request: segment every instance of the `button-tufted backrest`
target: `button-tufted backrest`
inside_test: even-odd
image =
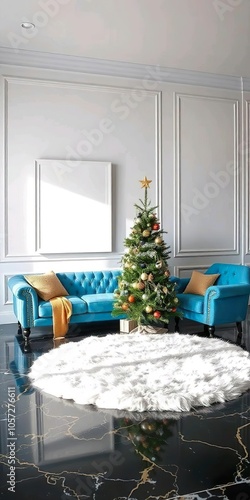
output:
[[[76,272],[56,273],[61,282],[66,289],[70,295],[74,295],[81,296],[86,294],[105,293],[112,293],[118,286],[118,277],[122,272],[119,270],[106,270],[102,271],[96,271]]]
[[[218,263],[214,263],[206,272],[205,274],[221,274],[216,282],[216,285],[243,284],[250,284],[250,268],[247,266],[234,264]]]

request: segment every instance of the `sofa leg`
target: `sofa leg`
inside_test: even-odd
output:
[[[179,317],[175,317],[175,331],[174,329],[175,333],[179,333],[180,332],[179,325]]]
[[[25,328],[23,328],[23,332],[24,346],[23,348],[25,353],[31,352],[30,344],[29,342],[29,338],[31,331],[29,327]]]
[[[242,323],[240,322],[236,322],[236,326],[238,334],[237,337],[236,343],[239,345],[241,344],[242,336]]]
[[[210,337],[213,337],[214,335],[215,330],[215,326],[208,326],[208,332]]]
[[[18,320],[18,327],[17,334],[20,335],[22,334],[22,327],[20,322]]]
[[[25,341],[25,342],[29,342],[28,341],[31,331],[29,327],[25,328],[23,328],[23,337]]]

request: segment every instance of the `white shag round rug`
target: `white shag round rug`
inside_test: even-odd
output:
[[[42,355],[36,360],[31,368],[29,376],[34,386],[54,396],[75,401],[77,404],[94,405],[99,408],[127,410],[132,411],[189,411],[194,408],[203,407],[235,399],[250,388],[250,354],[240,347],[219,339],[201,337],[185,334],[152,334],[146,335],[139,333],[135,334],[109,334],[103,337],[91,336],[78,342],[69,342]]]

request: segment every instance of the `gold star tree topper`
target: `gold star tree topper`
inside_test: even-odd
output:
[[[146,176],[144,176],[144,179],[139,181],[142,185],[141,184],[141,188],[150,188],[150,184],[152,181],[153,180],[148,180]]]

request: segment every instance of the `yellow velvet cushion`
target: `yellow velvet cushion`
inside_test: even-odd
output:
[[[67,291],[62,284],[56,275],[53,271],[45,274],[37,275],[26,275],[24,276],[26,280],[36,291],[40,298],[48,302],[51,298],[69,295]]]
[[[204,274],[197,271],[193,271],[192,274],[191,278],[187,286],[183,292],[184,293],[196,294],[201,295],[205,295],[207,288],[213,285],[216,281],[220,274]]]

